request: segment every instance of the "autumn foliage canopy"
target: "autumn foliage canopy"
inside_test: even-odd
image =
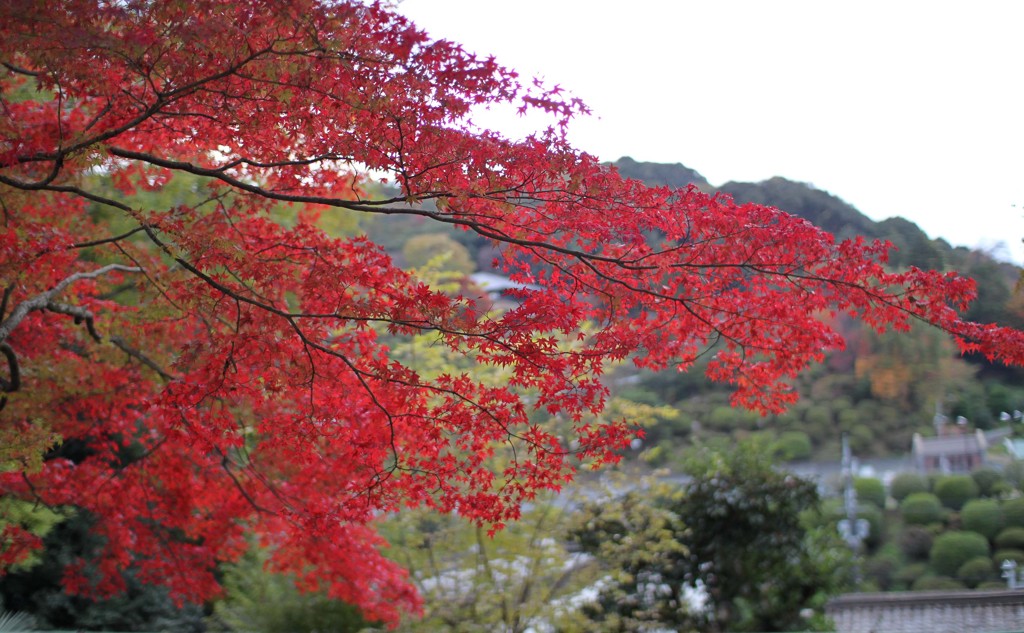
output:
[[[962,321],[956,312],[972,297],[973,283],[954,274],[885,268],[886,244],[834,241],[829,234],[778,210],[687,190],[658,189],[626,179],[564,142],[566,125],[586,108],[556,88],[523,79],[497,63],[428,36],[388,8],[355,2],[194,0],[7,0],[0,4],[0,383],[0,492],[89,514],[104,545],[96,560],[73,563],[65,573],[66,590],[95,596],[118,593],[127,566],[144,582],[164,584],[181,600],[201,601],[217,594],[216,564],[239,557],[253,535],[272,551],[271,565],[389,622],[419,602],[399,567],[382,555],[374,520],[405,507],[429,506],[493,526],[517,517],[521,502],[572,479],[576,468],[611,462],[636,433],[628,420],[604,420],[602,369],[624,359],[646,368],[688,368],[701,354],[713,354],[708,376],[735,386],[734,404],[775,412],[794,400],[789,379],[843,342],[822,317],[846,312],[881,330],[923,319],[949,332],[963,348],[1009,364],[1024,361],[1024,334]],[[474,293],[441,292],[401,267],[366,237],[331,237],[323,220],[339,213],[414,215],[476,233],[499,248],[498,267],[525,287],[513,309],[489,312]],[[395,357],[389,345],[415,334],[427,334],[466,360],[466,369],[435,376]],[[493,104],[546,113],[551,127],[517,141],[473,124],[472,114]],[[14,563],[40,543],[18,525],[8,525],[0,542],[0,567]],[[182,176],[196,184],[192,201],[154,209],[147,194]],[[508,378],[497,384],[476,378],[473,367],[500,367]],[[397,189],[369,186],[383,176]]]

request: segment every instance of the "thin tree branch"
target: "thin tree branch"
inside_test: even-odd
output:
[[[82,308],[54,301],[54,297],[62,292],[77,281],[85,279],[93,279],[114,271],[129,272],[142,272],[142,268],[125,266],[118,264],[110,264],[90,272],[74,273],[59,282],[51,289],[22,302],[15,307],[10,316],[0,323],[0,343],[5,342],[11,333],[30,312],[47,309],[71,315],[85,320],[92,336],[97,340],[101,339],[90,324],[92,318],[92,314]]]
[[[119,336],[109,336],[110,342],[131,357],[137,360],[161,376],[165,381],[169,382],[175,380],[175,376],[164,371],[159,365],[136,349],[128,344]]]

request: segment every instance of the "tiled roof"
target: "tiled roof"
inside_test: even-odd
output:
[[[921,438],[918,450],[919,454],[931,456],[936,456],[960,453],[973,453],[985,450],[980,444],[976,435],[971,434],[969,435],[950,436]]]

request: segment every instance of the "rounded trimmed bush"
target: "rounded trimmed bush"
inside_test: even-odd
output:
[[[981,496],[986,497],[990,497],[995,495],[999,492],[1000,488],[999,484],[1006,483],[1004,476],[1001,472],[990,467],[983,467],[971,472],[970,475],[977,485]]]
[[[947,531],[936,537],[930,554],[930,565],[938,574],[953,577],[962,565],[973,558],[982,557],[989,558],[990,550],[988,540],[983,536],[975,532],[959,531]]]
[[[993,561],[998,568],[1006,560],[1010,560],[1016,562],[1019,567],[1024,567],[1024,550],[1014,549],[998,549],[992,556]]]
[[[900,545],[903,552],[907,559],[913,561],[927,561],[929,557],[934,538],[932,533],[928,530],[919,526],[912,525],[905,527],[900,536]]]
[[[1004,501],[1001,506],[1005,527],[1024,527],[1024,497],[1020,497]]]
[[[913,591],[955,590],[961,589],[965,589],[965,585],[961,582],[949,577],[943,576],[924,576],[915,581],[912,586]]]
[[[905,523],[913,525],[926,525],[943,521],[945,514],[941,502],[936,495],[926,492],[917,492],[909,495],[900,503],[900,511]]]
[[[975,499],[966,503],[961,512],[961,521],[965,530],[976,532],[981,534],[991,541],[1003,529],[1002,511],[998,502],[991,499]]]
[[[886,504],[886,494],[884,485],[881,480],[876,478],[862,477],[854,478],[854,487],[859,501],[865,503],[869,503],[880,509],[884,509]]]
[[[982,590],[1005,590],[1007,587],[1007,583],[1002,580],[990,580],[980,583],[975,589]]]
[[[970,475],[950,475],[937,480],[934,491],[944,507],[959,511],[969,501],[978,497],[980,492],[978,486]]]
[[[983,582],[996,579],[995,570],[992,560],[987,556],[979,556],[969,560],[959,567],[957,571],[956,577],[970,588],[974,588]]]
[[[916,473],[907,472],[896,475],[890,483],[890,494],[897,502],[901,502],[912,493],[929,492],[928,482],[925,477]]]
[[[990,495],[987,495],[993,498],[1004,498],[1012,495],[1015,491],[1014,487],[1007,481],[1003,480],[996,483],[993,487]]]
[[[995,538],[995,544],[998,549],[1013,549],[1024,550],[1024,528],[1018,527],[1008,527],[1001,531]]]
[[[783,431],[774,445],[775,455],[782,461],[786,462],[809,459],[812,454],[812,444],[809,435],[802,431]]]

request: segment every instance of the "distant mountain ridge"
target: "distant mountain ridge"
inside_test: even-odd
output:
[[[859,235],[869,239],[889,240],[896,249],[891,255],[891,263],[895,266],[914,266],[936,270],[955,269],[967,274],[981,261],[999,267],[1008,279],[1019,274],[1014,266],[997,262],[986,254],[961,247],[954,247],[942,239],[931,239],[914,223],[904,218],[896,217],[877,222],[836,196],[807,184],[778,177],[755,183],[729,181],[716,189],[699,172],[680,163],[672,164],[641,162],[626,156],[612,163],[623,176],[637,179],[656,186],[683,187],[691,183],[706,191],[728,193],[738,202],[752,202],[772,206],[806,219],[840,239],[850,238]]]

